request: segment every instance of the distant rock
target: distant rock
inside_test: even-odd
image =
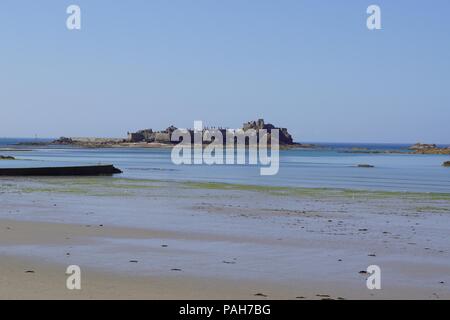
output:
[[[14,145],[19,146],[48,146],[48,142],[39,142],[33,141],[30,141],[26,142],[20,142]]]
[[[409,147],[410,150],[423,150],[436,149],[437,147],[437,145],[435,144],[427,144],[417,143]]]
[[[450,154],[450,147],[439,147],[435,144],[424,144],[418,143],[408,148],[414,151],[413,153],[418,154]]]
[[[110,147],[119,145],[124,142],[124,139],[104,138],[72,138],[62,137],[50,143],[53,145],[68,145],[82,147],[91,148],[95,148]]]
[[[318,146],[313,144],[305,143],[293,143],[293,145],[297,148],[311,149],[315,149],[319,147]]]
[[[443,166],[446,167],[450,167],[450,161],[447,161],[443,163]]]
[[[362,168],[372,168],[376,167],[374,165],[366,164],[358,164],[357,167]]]
[[[13,157],[11,156],[4,156],[0,155],[0,160],[17,160]]]
[[[60,137],[60,138],[52,142],[52,144],[63,145],[70,145],[74,143],[73,139],[71,138],[64,137]]]

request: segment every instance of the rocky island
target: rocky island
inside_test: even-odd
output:
[[[168,147],[173,146],[172,137],[173,132],[179,128],[172,125],[164,130],[159,131],[155,131],[152,129],[145,129],[134,132],[127,132],[127,139],[97,138],[74,138],[62,137],[52,142],[51,145],[67,145],[91,148],[118,147]],[[279,142],[281,147],[286,148],[292,147],[303,148],[310,148],[315,146],[308,144],[295,143],[292,136],[288,131],[287,128],[280,128],[264,121],[264,119],[261,119],[244,123],[241,129],[245,131],[252,129],[258,134],[261,129],[267,130],[270,139],[270,132],[275,129],[279,129]],[[221,131],[225,137],[227,128],[217,127],[206,128],[202,131],[212,130],[213,129]],[[193,136],[194,129],[188,129],[188,132]]]
[[[128,142],[140,143],[141,142],[154,143],[152,142],[167,144],[172,144],[172,134],[177,128],[173,125],[162,131],[157,131],[155,132],[151,129],[142,130],[132,133],[128,133]],[[246,131],[254,129],[258,135],[260,130],[266,130],[270,134],[271,130],[275,129],[279,129],[279,139],[280,145],[296,145],[293,140],[291,135],[286,128],[282,128],[276,127],[269,123],[265,123],[264,119],[260,119],[256,121],[251,121],[243,124],[242,129]],[[227,128],[217,127],[219,128],[214,127],[212,128],[207,128],[203,129],[203,132],[210,130],[219,130],[224,137],[226,134]],[[194,130],[192,129],[188,129],[188,131],[192,137]]]
[[[364,148],[359,148],[355,147],[345,150],[338,151],[344,153],[350,153],[373,154],[440,154],[444,155],[446,154],[450,154],[450,147],[440,147],[435,144],[427,144],[417,143],[405,149],[395,149],[385,150],[381,149],[379,150]]]
[[[450,147],[439,147],[435,144],[427,144],[417,143],[412,146],[408,148],[413,151],[412,152],[412,153],[417,154],[450,154]]]
[[[50,145],[63,146],[76,146],[88,148],[98,148],[107,147],[120,146],[128,141],[125,139],[103,138],[74,138],[62,137],[50,143]]]

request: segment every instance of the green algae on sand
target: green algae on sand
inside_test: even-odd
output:
[[[78,194],[80,195],[125,196],[132,195],[134,191],[145,190],[170,190],[177,194],[176,189],[188,189],[228,191],[264,193],[271,196],[284,197],[296,197],[300,198],[304,197],[321,199],[338,198],[349,198],[357,200],[385,199],[427,200],[432,201],[437,200],[450,201],[450,193],[403,192],[397,191],[360,190],[331,188],[316,188],[262,185],[224,183],[219,182],[177,181],[142,179],[118,178],[98,177],[100,178],[87,178],[78,177],[74,178],[50,178],[31,180],[40,184],[36,186],[30,185],[18,189],[26,193],[36,192]]]
[[[362,190],[322,188],[312,188],[290,187],[259,185],[232,184],[213,182],[184,182],[183,184],[189,188],[216,190],[231,190],[240,191],[263,192],[277,196],[296,196],[300,197],[304,196],[313,197],[345,197],[365,199],[401,198],[404,199],[431,200],[450,200],[450,193],[437,193],[415,192],[386,191],[368,190]]]

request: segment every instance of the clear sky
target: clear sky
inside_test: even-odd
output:
[[[423,142],[450,143],[450,1],[446,0],[369,0],[128,0],[27,0],[2,0],[0,6],[0,137],[34,137],[85,136],[122,137],[129,131],[146,128],[162,129],[172,124],[181,127],[193,127],[193,120],[203,120],[206,124],[216,126],[240,127],[243,122],[263,117],[274,124],[289,128],[297,141],[376,142]],[[82,12],[82,31],[69,31],[66,27],[66,7],[71,4],[80,5]],[[382,30],[370,31],[366,28],[366,8],[377,3],[382,9]]]

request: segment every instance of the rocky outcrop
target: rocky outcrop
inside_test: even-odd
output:
[[[15,160],[15,158],[11,156],[4,156],[0,155],[0,160]]]
[[[439,147],[435,144],[426,144],[418,143],[408,148],[414,152],[412,153],[419,154],[450,154],[450,147]]]
[[[409,147],[410,150],[426,150],[438,148],[436,144],[427,144],[417,143]]]
[[[88,148],[94,148],[109,147],[119,145],[125,142],[125,139],[102,138],[72,138],[62,137],[50,143],[53,145],[67,145],[83,147]]]
[[[251,121],[243,124],[243,130],[246,131],[252,129],[258,132],[263,129],[268,131],[269,136],[270,134],[272,129],[279,129],[279,141],[280,145],[293,145],[294,143],[293,139],[291,135],[286,128],[278,128],[273,125],[269,123],[265,123],[264,119],[259,119],[256,121]]]
[[[450,167],[450,161],[447,161],[443,163],[443,166],[446,167]]]
[[[52,144],[61,145],[70,145],[74,143],[73,139],[65,137],[60,137],[60,138],[52,142]]]

